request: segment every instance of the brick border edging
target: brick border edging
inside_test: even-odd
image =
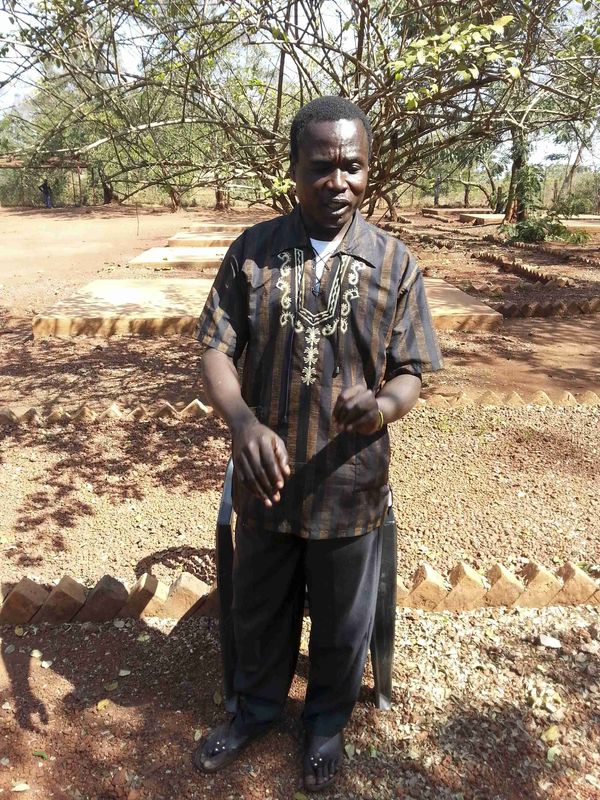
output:
[[[580,314],[591,314],[600,311],[600,296],[595,295],[584,300],[567,303],[560,301],[541,303],[536,302],[519,304],[511,303],[501,303],[492,307],[506,318],[562,317]],[[528,267],[517,259],[510,260],[489,251],[471,252],[471,257],[495,263],[505,272],[509,272],[556,287],[565,288],[575,286],[574,282],[565,276],[556,276],[539,268]],[[386,223],[379,226],[396,236],[406,235],[420,242],[433,245],[439,249],[454,249],[454,241],[406,230],[396,223]],[[578,260],[593,266],[600,266],[600,262],[581,256]],[[498,294],[502,293],[502,288],[496,285],[491,285],[490,292]],[[487,240],[508,246],[507,244],[493,237],[486,237]],[[562,256],[566,258],[576,259],[571,256]],[[470,284],[474,289],[476,284]]]
[[[580,263],[587,266],[600,267],[600,260],[588,257],[577,253],[569,252],[561,248],[553,248],[546,244],[542,243],[533,243],[516,241],[510,242],[500,237],[493,234],[488,234],[482,237],[482,240],[506,248],[516,248],[536,252],[554,257],[564,261],[571,261]]]
[[[455,241],[451,239],[433,236],[429,234],[420,233],[410,229],[406,229],[402,224],[395,222],[384,222],[377,226],[396,237],[404,236],[425,244],[431,244],[440,249],[453,249],[455,245]]]
[[[541,253],[546,255],[557,256],[561,259],[567,261],[576,261],[589,266],[600,267],[600,260],[580,255],[566,251],[561,248],[553,248],[542,243],[516,242],[509,243],[499,239],[494,239],[494,241],[502,242],[506,246],[515,247]]]
[[[130,589],[111,575],[104,575],[89,592],[81,583],[66,575],[49,591],[34,580],[24,577],[9,591],[0,607],[0,624],[22,625],[43,623],[60,624],[70,622],[84,623],[155,617],[180,621],[194,615],[216,617],[220,613],[216,583],[210,586],[190,573],[184,572],[168,586],[149,573],[143,574]],[[600,582],[571,562],[567,562],[554,573],[536,562],[528,561],[516,575],[498,562],[483,576],[462,560],[450,570],[447,580],[429,564],[424,563],[413,574],[409,589],[399,576],[397,582],[397,606],[433,612],[456,612],[488,607],[511,607],[544,608],[550,606],[600,605]]]
[[[562,317],[580,314],[592,314],[600,311],[600,296],[594,295],[583,300],[569,302],[559,301],[542,303],[532,302],[520,304],[512,303],[501,303],[494,308],[505,317],[514,318],[549,317]],[[488,251],[479,251],[471,254],[471,258],[487,261],[498,265],[502,271],[512,273],[546,285],[558,288],[568,288],[576,285],[572,279],[561,275],[557,276],[540,268],[527,266],[517,259],[508,259],[499,254]],[[492,286],[490,291],[494,292],[498,287]],[[474,289],[476,284],[471,284]]]
[[[22,414],[17,414],[8,407],[0,409],[0,426],[15,427],[23,424],[33,427],[44,427],[52,425],[72,423],[90,423],[107,421],[118,422],[135,422],[140,420],[149,419],[171,418],[179,420],[191,420],[205,417],[212,414],[212,408],[196,398],[183,407],[179,408],[167,401],[158,402],[154,408],[141,404],[132,408],[122,408],[117,402],[111,402],[106,409],[97,413],[89,405],[85,403],[72,412],[68,412],[61,406],[57,406],[47,415],[43,415],[38,407],[31,407]]]
[[[54,425],[76,424],[80,425],[107,422],[133,423],[158,419],[169,419],[175,421],[189,421],[206,417],[213,413],[212,408],[195,399],[180,409],[166,401],[159,403],[154,407],[140,405],[130,409],[122,408],[113,401],[104,411],[96,413],[89,405],[84,404],[71,413],[58,406],[46,416],[42,415],[37,407],[32,407],[23,413],[18,414],[8,407],[0,410],[0,429],[15,429],[21,426],[43,428]],[[576,406],[600,406],[600,396],[592,390],[575,393],[564,390],[554,402],[543,390],[520,394],[515,391],[500,393],[489,390],[472,393],[464,392],[449,399],[442,393],[435,392],[417,401],[417,407],[428,406],[436,408],[467,407],[514,407],[531,405],[567,407]]]
[[[425,398],[420,398],[417,402],[417,407],[427,406],[435,408],[494,407],[523,407],[531,405],[545,407],[568,407],[579,406],[596,407],[600,406],[600,396],[592,390],[581,392],[577,396],[568,391],[563,391],[554,402],[545,391],[539,390],[523,395],[515,391],[499,394],[491,390],[485,390],[474,395],[464,392],[449,399],[442,393],[434,393]]]

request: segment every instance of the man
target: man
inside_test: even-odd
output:
[[[52,208],[52,191],[47,179],[48,178],[44,178],[43,183],[37,188],[42,192],[46,208]]]
[[[220,269],[200,322],[200,340],[208,347],[203,358],[204,388],[231,431],[234,466],[234,504],[237,514],[232,610],[237,661],[233,680],[239,706],[233,718],[210,733],[193,755],[196,767],[210,773],[230,764],[246,746],[269,728],[281,713],[296,666],[306,588],[311,618],[308,683],[303,718],[306,734],[303,768],[305,788],[314,792],[328,787],[336,777],[343,750],[342,732],[358,696],[372,629],[380,565],[379,529],[388,511],[389,424],[407,414],[419,397],[422,369],[441,367],[420,273],[404,245],[363,220],[359,210],[367,185],[372,136],[369,121],[359,108],[343,98],[322,97],[301,108],[292,124],[290,140],[291,172],[299,203],[292,213],[251,227],[233,244]],[[241,388],[235,366],[243,352],[245,358]]]

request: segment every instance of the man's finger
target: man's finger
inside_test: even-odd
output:
[[[277,490],[282,488],[284,483],[284,477],[280,468],[275,452],[273,438],[267,441],[262,440],[260,444],[260,456],[263,469],[269,484],[269,496],[274,495]]]
[[[352,401],[364,388],[359,385],[355,385],[342,391],[335,402],[333,414],[334,418],[341,423],[345,415],[348,403]]]
[[[357,432],[368,434],[376,431],[379,425],[379,409],[377,408],[368,411],[358,418],[349,423],[344,426],[344,430],[350,432],[359,431]]]
[[[354,387],[359,390],[351,397],[347,399],[339,412],[337,420],[340,425],[344,426],[354,423],[364,415],[376,409],[376,401],[372,392],[362,387]]]
[[[265,457],[265,452],[269,450],[265,446],[264,439],[256,442],[253,442],[246,453],[247,461],[255,479],[264,495],[269,498],[276,492],[276,486],[272,482],[267,471],[267,464],[268,458]]]
[[[271,502],[269,498],[262,488],[248,459],[244,454],[241,454],[238,459],[238,467],[242,481],[248,489],[268,506],[270,506]]]
[[[290,475],[289,458],[286,447],[278,436],[273,441],[273,446],[275,454],[279,463],[280,468],[284,475],[284,479]]]

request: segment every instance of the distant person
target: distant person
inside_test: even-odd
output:
[[[52,200],[52,191],[48,182],[46,178],[45,178],[42,184],[37,188],[42,192],[44,199],[45,205],[48,209],[53,207]]]

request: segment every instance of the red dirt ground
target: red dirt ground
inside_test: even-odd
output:
[[[486,610],[465,615],[399,613],[393,713],[377,713],[369,701],[370,672],[347,735],[357,753],[345,761],[345,775],[329,797],[356,800],[600,800],[598,609],[556,609],[538,611]],[[222,716],[216,622],[195,619],[174,628],[149,624],[0,627],[0,797],[11,795],[24,782],[23,797],[66,800],[271,800],[301,800],[298,761],[301,746],[298,714],[306,676],[305,646],[282,725],[233,769],[212,779],[194,775],[188,757],[196,739]],[[228,448],[226,430],[217,419],[194,422],[109,423],[0,432],[0,575],[4,589],[26,574],[48,585],[67,572],[91,585],[106,571],[129,582],[146,570],[171,581],[183,568],[210,582],[214,576],[214,520]],[[514,569],[531,557],[551,566],[569,558],[590,568],[600,563],[599,497],[600,408],[420,409],[392,429],[395,502],[400,524],[399,571],[406,579],[424,557],[444,572],[461,557],[482,570],[499,558]],[[166,399],[185,402],[203,394],[198,377],[198,347],[192,339],[31,340],[31,316],[95,277],[130,277],[125,261],[148,247],[164,245],[169,234],[202,219],[219,219],[214,213],[111,209],[0,210],[0,407],[47,409],[59,403],[71,411],[85,401],[98,411],[114,400],[126,406]],[[446,370],[427,379],[425,388],[453,396],[467,389],[573,391],[600,390],[600,314],[557,320],[511,320],[496,334],[442,333]],[[490,278],[494,268],[469,257],[487,231],[414,216],[415,230],[457,239],[453,250],[414,244],[423,267],[459,280]],[[562,649],[548,652],[536,643],[540,631],[560,637]],[[554,724],[558,727],[559,755],[539,738]],[[253,221],[268,212],[232,211],[227,220]],[[519,257],[533,264],[537,257],[519,250]],[[577,276],[596,285],[595,272]]]

